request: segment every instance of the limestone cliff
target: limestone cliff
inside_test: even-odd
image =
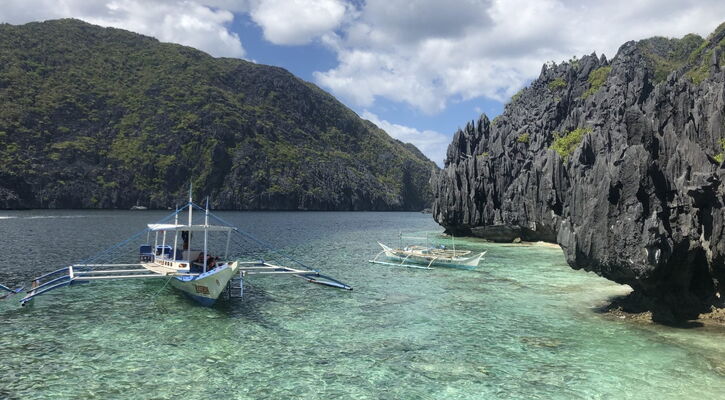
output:
[[[490,122],[486,116],[458,131],[449,147],[445,167],[433,180],[434,218],[450,232],[507,242],[517,237],[560,243],[572,268],[589,270],[614,281],[632,286],[636,294],[657,304],[659,314],[689,319],[722,303],[719,295],[725,295],[725,242],[724,238],[725,200],[723,153],[725,146],[725,23],[705,40],[693,34],[680,39],[655,38],[624,44],[611,61],[593,54],[561,65],[545,64],[538,79],[512,98],[502,115]]]

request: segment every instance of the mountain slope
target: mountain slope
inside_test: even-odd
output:
[[[0,207],[126,208],[136,204],[166,208],[183,198],[191,180],[197,195],[210,195],[215,208],[238,209],[396,210],[420,210],[430,203],[428,180],[435,166],[431,161],[358,116],[320,88],[299,79],[283,69],[232,59],[215,58],[191,48],[170,44],[122,30],[98,27],[76,20],[60,20],[16,26],[0,24],[0,160]]]
[[[624,44],[611,62],[593,55],[559,65],[544,65],[538,79],[514,97],[501,116],[490,122],[485,116],[458,132],[448,150],[446,166],[434,182],[434,218],[449,231],[507,242],[517,237],[560,243],[569,264],[633,287],[634,296],[651,305],[656,319],[691,318],[721,303],[725,290],[725,213],[723,209],[725,198],[723,154],[725,150],[725,23],[706,40],[692,34],[680,39],[656,38]]]

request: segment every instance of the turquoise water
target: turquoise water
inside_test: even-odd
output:
[[[226,213],[220,215],[355,288],[351,293],[315,285],[291,278],[261,277],[247,280],[244,298],[208,309],[197,306],[160,281],[104,282],[66,288],[37,299],[32,307],[20,308],[14,299],[0,301],[0,399],[290,399],[723,399],[725,392],[725,335],[722,330],[643,326],[597,314],[594,309],[626,289],[596,276],[567,267],[560,249],[543,246],[499,245],[473,240],[456,240],[457,247],[489,251],[484,262],[474,271],[452,269],[414,270],[367,263],[378,251],[375,240],[396,244],[399,230],[419,234],[442,232],[427,214],[411,213]],[[0,213],[0,234],[4,256],[0,262],[0,282],[12,284],[83,258],[143,228],[145,223],[162,217],[166,213],[105,211],[32,211]]]

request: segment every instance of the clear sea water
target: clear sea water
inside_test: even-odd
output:
[[[637,324],[596,313],[595,309],[628,289],[591,274],[568,268],[560,249],[539,245],[500,245],[469,239],[455,241],[458,248],[489,251],[484,262],[474,271],[451,269],[419,270],[368,264],[378,251],[376,240],[396,244],[400,229],[410,234],[438,236],[442,231],[427,214],[407,213],[224,212],[219,215],[298,258],[354,286],[352,293],[310,284],[295,278],[261,277],[247,280],[244,298],[208,308],[199,307],[160,280],[93,283],[62,289],[37,299],[33,306],[21,308],[14,297],[0,302],[0,399],[659,399],[725,399],[725,332],[714,328],[683,329]],[[15,284],[90,255],[144,228],[166,212],[84,211],[0,212],[0,283]]]

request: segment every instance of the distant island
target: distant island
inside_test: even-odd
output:
[[[110,208],[129,209],[134,205],[166,209],[184,201],[190,182],[197,197],[209,195],[213,208],[241,210],[422,210],[431,205],[430,176],[437,167],[412,145],[397,141],[370,122],[362,119],[326,92],[280,68],[256,64],[237,59],[215,58],[193,48],[160,42],[152,38],[122,30],[95,26],[78,20],[66,19],[17,26],[0,23],[0,208]]]
[[[457,132],[449,148],[444,169],[435,180],[433,216],[448,232],[500,241],[524,240],[560,243],[569,264],[632,287],[635,291],[620,304],[629,310],[651,312],[653,320],[668,321],[687,320],[723,307],[725,292],[725,111],[725,23],[706,39],[692,34],[679,39],[655,38],[623,44],[612,61],[594,54],[557,65],[552,62],[544,66],[538,79],[512,97],[503,114],[491,121],[485,116]]]

